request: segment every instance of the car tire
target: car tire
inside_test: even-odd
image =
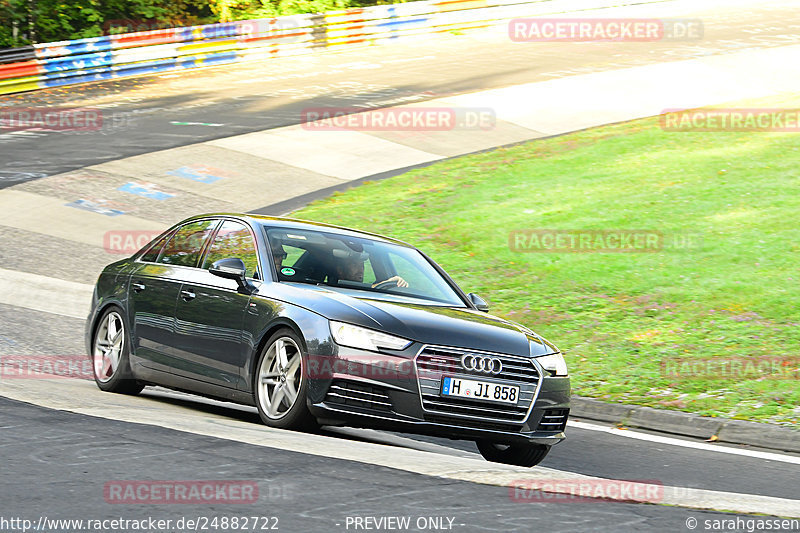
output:
[[[476,441],[477,446],[482,456],[488,461],[518,466],[529,467],[537,466],[546,456],[550,450],[550,446],[533,444],[504,444],[487,441]]]
[[[275,332],[264,345],[255,368],[253,387],[254,400],[262,420],[266,425],[277,428],[310,431],[316,430],[319,426],[316,419],[309,411],[307,403],[308,378],[306,370],[307,360],[302,341],[292,329],[285,328]]]
[[[104,312],[96,323],[93,337],[91,358],[94,378],[97,385],[102,391],[134,395],[139,393],[144,388],[144,384],[133,378],[129,360],[130,348],[130,337],[127,330],[126,322],[123,317],[123,311],[117,307],[111,307]]]

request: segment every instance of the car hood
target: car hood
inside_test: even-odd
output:
[[[286,300],[309,308],[331,320],[346,322],[382,331],[422,343],[528,356],[537,356],[558,351],[555,347],[524,326],[477,310],[381,300],[370,297],[353,296],[329,290],[325,287],[309,285],[302,286],[281,283],[279,291],[285,294]]]

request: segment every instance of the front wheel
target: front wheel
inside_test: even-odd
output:
[[[546,456],[550,450],[550,446],[533,444],[503,444],[486,441],[477,441],[476,444],[482,456],[488,461],[518,466],[531,467],[535,466],[541,462]]]
[[[138,394],[144,388],[143,384],[132,378],[129,362],[129,356],[130,350],[124,322],[120,309],[113,307],[104,313],[98,321],[95,329],[92,354],[94,379],[98,387],[103,391],[127,394]]]
[[[309,411],[306,402],[308,382],[301,340],[292,330],[284,329],[277,332],[270,338],[260,356],[255,375],[254,391],[255,401],[262,421],[268,426],[287,429],[313,430],[318,427],[316,420]]]

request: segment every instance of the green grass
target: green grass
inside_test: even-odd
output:
[[[367,184],[310,205],[292,216],[374,231],[410,242],[435,258],[465,290],[479,293],[491,302],[492,312],[527,325],[559,346],[569,362],[574,393],[597,398],[695,412],[706,415],[797,425],[800,421],[800,382],[796,379],[671,377],[662,372],[661,361],[673,358],[795,357],[795,372],[800,335],[800,133],[682,133],[662,131],[654,118],[580,132],[446,161],[387,180]],[[576,230],[650,229],[669,235],[695,234],[701,237],[699,245],[689,249],[666,248],[654,253],[519,253],[509,249],[510,230],[554,228]]]

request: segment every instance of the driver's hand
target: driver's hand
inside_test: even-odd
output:
[[[409,286],[408,282],[403,279],[402,277],[398,276],[394,276],[390,278],[385,281],[392,281],[396,282],[397,286],[401,288],[405,288]]]
[[[373,288],[384,283],[393,282],[399,287],[405,288],[409,286],[408,282],[405,281],[402,277],[398,276],[394,276],[385,280],[377,282],[372,285]]]

